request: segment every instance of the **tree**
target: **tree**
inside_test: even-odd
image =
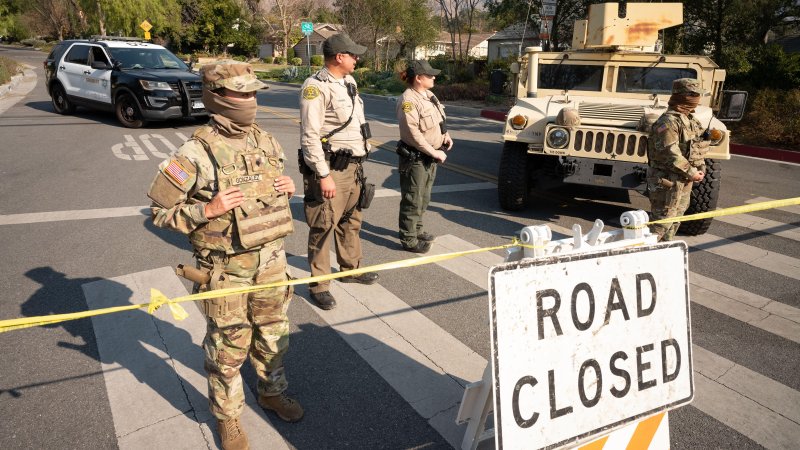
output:
[[[401,16],[400,31],[396,38],[399,46],[398,56],[410,58],[413,57],[414,50],[420,46],[433,44],[439,34],[436,25],[431,18],[432,12],[428,6],[426,0],[411,0],[406,3]]]
[[[278,22],[277,35],[282,41],[282,54],[285,59],[287,54],[289,48],[297,43],[301,39],[298,27],[301,18],[310,17],[315,5],[312,0],[274,0],[274,5],[272,12]]]

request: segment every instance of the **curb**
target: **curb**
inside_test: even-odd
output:
[[[732,144],[730,146],[730,153],[736,155],[747,156],[770,160],[796,163],[800,164],[800,152],[773,148],[762,147],[740,144]],[[507,112],[484,109],[480,111],[480,116],[490,119],[500,121],[505,121],[507,117]]]
[[[731,144],[731,153],[734,154],[772,160],[777,161],[797,163],[800,164],[800,152],[773,148],[760,147],[741,144]]]

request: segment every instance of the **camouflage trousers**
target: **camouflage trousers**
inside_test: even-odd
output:
[[[415,247],[418,242],[417,236],[423,232],[422,216],[426,211],[430,201],[432,189],[436,175],[437,163],[427,164],[420,160],[413,160],[409,158],[399,157],[399,167],[401,191],[401,198],[399,210],[399,235],[401,243],[408,247]]]
[[[360,185],[356,177],[357,164],[351,163],[346,169],[339,171],[331,171],[330,176],[336,184],[336,195],[330,199],[322,198],[319,179],[313,174],[304,174],[304,209],[306,221],[309,226],[308,243],[308,259],[312,276],[331,274],[330,249],[332,240],[335,245],[337,261],[341,271],[358,268],[362,257],[361,241],[359,235],[362,223],[362,212],[356,207],[360,194]],[[330,281],[310,284],[309,289],[311,293],[328,292]],[[352,210],[350,217],[342,219],[346,212]]]
[[[659,170],[649,169],[647,180],[651,210],[650,221],[682,216],[688,208],[690,201],[693,182],[680,179],[677,175],[671,174]],[[673,239],[679,227],[680,222],[667,223],[650,225],[651,231],[658,235],[658,241],[668,241]]]
[[[215,417],[222,420],[239,417],[245,402],[240,369],[248,355],[257,375],[257,385],[259,396],[275,396],[283,392],[287,387],[282,360],[289,343],[289,326],[287,311],[293,292],[293,288],[284,286],[245,294],[234,295],[207,300],[202,304],[207,321],[207,330],[203,345],[205,353],[205,366],[208,376],[208,392],[210,408]],[[197,256],[198,267],[211,272],[210,290],[214,290],[283,281],[287,280],[286,261],[283,238],[269,243],[259,250],[230,255],[213,251],[207,256]]]

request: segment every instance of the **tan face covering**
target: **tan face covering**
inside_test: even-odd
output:
[[[673,109],[683,114],[687,115],[694,112],[700,101],[700,96],[691,96],[687,94],[672,94],[667,104]]]
[[[204,89],[202,96],[203,102],[207,110],[212,113],[211,117],[215,122],[220,133],[229,138],[243,138],[247,136],[255,119],[257,111],[257,103],[255,97],[245,100],[239,100],[226,97]]]

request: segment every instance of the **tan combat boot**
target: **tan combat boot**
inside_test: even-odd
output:
[[[220,435],[221,443],[223,450],[249,450],[249,443],[246,435],[240,423],[239,417],[234,419],[222,420],[218,420],[218,430]]]
[[[296,422],[303,418],[304,411],[301,405],[295,400],[289,397],[286,394],[282,393],[276,396],[259,396],[258,403],[265,409],[275,412],[278,416],[278,417],[287,422]]]

